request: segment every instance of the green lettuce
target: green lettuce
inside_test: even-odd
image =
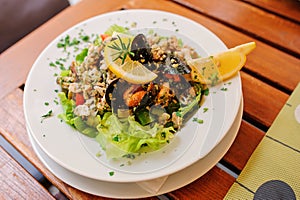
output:
[[[97,128],[99,133],[96,137],[96,139],[105,151],[108,158],[117,158],[132,153],[139,153],[146,149],[149,150],[156,150],[160,149],[163,145],[169,143],[170,139],[173,138],[175,131],[173,127],[164,128],[164,127],[156,123],[153,127],[147,126],[142,126],[133,119],[135,118],[131,116],[126,120],[121,122],[113,113],[106,119],[101,121],[101,124]]]
[[[65,93],[61,92],[58,94],[63,108],[63,112],[57,116],[83,134],[89,137],[95,138],[105,152],[108,158],[118,158],[133,153],[139,153],[147,151],[152,151],[160,149],[163,145],[167,144],[174,137],[175,129],[172,127],[165,128],[157,123],[152,126],[149,125],[145,126],[140,125],[135,119],[134,116],[130,116],[126,119],[121,121],[117,116],[109,112],[105,113],[101,118],[98,114],[96,117],[91,116],[84,120],[78,116],[74,115],[75,102],[71,99],[67,98]]]
[[[63,113],[59,114],[58,117],[70,125],[83,134],[89,137],[96,137],[98,134],[96,127],[99,123],[100,119],[99,116],[92,117],[88,117],[87,121],[82,120],[82,118],[74,115],[73,110],[74,112],[75,104],[74,100],[70,99],[67,98],[65,93],[61,91],[58,95],[60,99],[63,109]]]
[[[63,92],[58,93],[58,95],[59,98],[63,109],[63,113],[62,113],[57,116],[68,124],[72,126],[74,126],[74,119],[75,117],[73,111],[76,105],[74,101],[71,99],[69,99],[67,98],[65,93]]]

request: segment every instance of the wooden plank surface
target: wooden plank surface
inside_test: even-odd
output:
[[[114,1],[96,0],[84,0],[78,4],[67,9],[46,23],[0,56],[0,133],[50,181],[70,199],[107,199],[82,192],[71,187],[55,177],[38,159],[32,148],[27,135],[23,111],[23,91],[17,87],[24,84],[28,72],[37,56],[53,38],[71,26],[85,19],[105,12],[122,9],[132,9],[139,8],[164,10],[187,17],[205,26],[217,35],[229,47],[254,40],[257,44],[257,48],[249,55],[245,68],[241,73],[244,98],[244,118],[237,137],[232,146],[222,160],[232,166],[233,170],[241,171],[254,150],[264,135],[264,131],[268,129],[291,93],[299,81],[300,59],[294,54],[299,54],[299,24],[281,17],[274,14],[278,8],[281,0],[274,4],[277,8],[266,8],[262,9],[258,7],[268,7],[260,1],[248,0],[243,1],[229,0],[220,1],[214,0],[208,1],[176,0],[176,2],[163,0],[130,0],[126,1],[118,0]],[[233,177],[217,167],[215,167],[202,177],[181,189],[168,193],[169,197],[176,199],[216,199],[222,199],[234,181]],[[262,20],[260,24],[272,25],[268,27],[261,27],[248,20],[246,27],[239,28],[241,24],[245,23],[246,18],[238,18],[247,14],[254,17],[256,21]],[[273,34],[269,34],[269,29],[279,23],[279,27],[274,27]],[[291,41],[286,41],[287,37],[282,36],[287,33]],[[30,45],[33,51],[27,51]],[[40,38],[40,42],[36,42],[36,38]],[[230,8],[232,12],[225,12]],[[273,47],[273,42],[278,44]],[[268,13],[268,9],[274,13]],[[286,13],[280,13],[289,17]],[[293,17],[298,16],[294,12]],[[158,199],[155,197],[147,199]],[[257,4],[253,8],[252,4]],[[255,27],[259,30],[254,31]]]
[[[243,169],[256,147],[259,143],[265,134],[266,133],[252,125],[248,122],[244,120],[243,120],[237,136],[234,143],[233,144],[223,158],[223,160],[227,163],[229,163],[234,166],[237,170],[241,171]]]
[[[241,0],[245,2],[251,3],[251,4],[267,10],[282,16],[288,18],[297,22],[300,22],[300,1],[298,0]]]
[[[174,0],[188,7],[196,10],[201,13],[224,23],[227,25],[231,26],[240,31],[248,33],[258,38],[268,42],[287,51],[300,55],[300,41],[299,37],[300,33],[300,25],[291,21],[283,19],[281,17],[252,6],[241,1],[231,0],[225,0],[221,1],[217,0],[209,0],[211,1],[201,0],[196,1],[190,0]]]
[[[244,116],[253,121],[251,122],[256,122],[256,126],[260,124],[266,127],[270,127],[272,123],[281,109],[284,105],[288,98],[288,95],[276,89],[254,77],[241,71],[242,81],[242,87],[244,99]]]
[[[43,199],[47,200],[54,199],[54,197],[38,182],[27,172],[1,147],[0,148],[0,195],[0,199],[28,199],[30,196],[30,199]]]
[[[212,200],[223,199],[226,194],[226,193],[234,182],[235,181],[234,177],[233,177],[222,170],[220,168],[214,167],[214,168],[191,184],[187,185],[188,186],[183,187],[183,189],[176,190],[171,193],[168,194],[172,199],[177,200],[189,200],[193,199],[202,200]]]

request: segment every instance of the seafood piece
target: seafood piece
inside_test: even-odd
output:
[[[151,59],[152,56],[150,47],[145,36],[146,35],[141,34],[137,34],[139,35],[135,36],[132,42],[131,47],[131,52],[135,55],[132,55],[130,54],[131,59],[133,60],[140,61],[138,62],[145,64],[143,63],[147,63],[152,60]]]

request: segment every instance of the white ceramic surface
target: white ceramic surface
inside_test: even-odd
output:
[[[80,175],[98,180],[114,182],[132,182],[148,180],[172,174],[186,168],[205,156],[219,143],[229,130],[237,114],[242,94],[240,77],[237,75],[225,83],[220,84],[210,89],[210,93],[206,98],[203,105],[194,116],[204,120],[204,124],[198,124],[190,120],[176,136],[169,145],[158,151],[142,155],[131,161],[130,165],[123,164],[105,159],[106,156],[96,157],[97,152],[100,151],[100,147],[95,141],[80,134],[56,117],[62,110],[61,106],[54,103],[57,99],[57,94],[54,90],[59,90],[59,86],[56,84],[54,74],[59,72],[59,68],[50,67],[49,63],[65,55],[63,51],[56,46],[59,41],[69,35],[71,39],[81,34],[100,34],[113,24],[131,27],[132,31],[146,28],[167,30],[182,35],[195,43],[195,47],[204,57],[226,49],[222,41],[206,28],[195,22],[181,16],[161,11],[147,10],[127,10],[108,13],[94,17],[71,28],[56,38],[40,55],[32,67],[25,85],[24,98],[24,110],[26,123],[34,139],[42,150],[52,159],[65,168]],[[42,121],[40,117],[49,111],[53,110],[53,116]],[[70,64],[77,52],[71,52],[70,56],[66,57]],[[227,91],[221,91],[223,87],[227,87]],[[208,108],[207,112],[203,113],[203,108]],[[134,23],[134,29],[130,26]],[[114,176],[110,175],[113,170]],[[45,105],[46,101],[50,105]]]

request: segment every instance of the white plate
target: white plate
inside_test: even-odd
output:
[[[66,183],[73,187],[88,193],[104,197],[125,199],[130,198],[140,198],[153,196],[167,193],[180,188],[196,180],[210,170],[226,153],[233,142],[238,132],[242,118],[243,108],[243,102],[241,102],[239,110],[234,122],[228,132],[220,143],[206,156],[190,166],[180,171],[169,176],[161,188],[156,194],[152,194],[144,190],[136,183],[117,183],[101,181],[81,176],[62,167],[54,161],[44,152],[42,150],[33,138],[31,133],[28,131],[29,136],[35,152],[46,167],[57,177]]]
[[[132,182],[148,180],[174,173],[194,163],[209,153],[224,137],[231,126],[236,116],[242,95],[241,82],[239,75],[210,89],[210,93],[204,103],[195,116],[204,120],[203,125],[190,121],[185,126],[166,147],[158,151],[142,155],[131,161],[131,165],[108,160],[103,156],[97,159],[96,155],[100,150],[99,145],[93,140],[82,135],[55,117],[51,117],[41,121],[41,116],[51,110],[55,116],[62,112],[61,106],[54,103],[57,99],[57,94],[54,90],[60,88],[55,82],[54,74],[59,73],[59,69],[50,67],[49,63],[64,55],[62,51],[56,47],[57,43],[68,34],[71,39],[82,34],[101,34],[114,23],[125,27],[135,23],[135,29],[152,28],[156,30],[164,29],[181,35],[197,44],[195,48],[203,57],[226,49],[225,44],[212,33],[204,27],[195,22],[181,16],[161,11],[147,10],[129,10],[109,13],[92,18],[71,28],[56,38],[40,55],[32,67],[25,85],[24,98],[24,110],[26,122],[29,130],[38,144],[49,157],[65,168],[80,175],[99,180],[115,182]],[[77,53],[71,52],[68,60],[69,64]],[[207,112],[203,113],[203,108],[208,108]],[[225,86],[228,91],[221,91]],[[110,175],[113,170],[114,176]],[[45,105],[46,101],[50,105]]]

